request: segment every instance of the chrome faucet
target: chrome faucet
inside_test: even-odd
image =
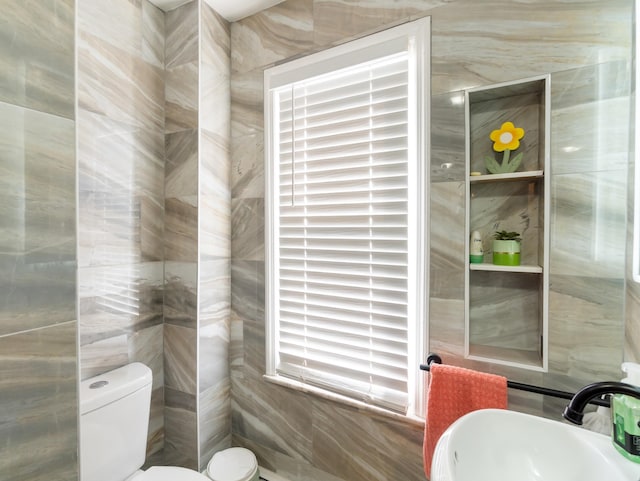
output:
[[[631,396],[640,399],[640,389],[632,385],[621,382],[597,382],[586,386],[576,392],[566,407],[563,412],[563,417],[567,420],[575,424],[581,425],[584,414],[584,410],[587,404],[594,398],[609,394],[621,394]]]

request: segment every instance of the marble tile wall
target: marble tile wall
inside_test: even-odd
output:
[[[196,0],[165,13],[165,137],[166,159],[164,189],[165,216],[164,255],[165,259],[164,340],[165,366],[165,440],[164,463],[197,469],[198,465],[197,388],[198,296],[198,181],[199,137],[198,133],[199,65],[198,37],[199,33],[199,8]]]
[[[78,30],[77,105],[79,211],[78,216],[78,296],[81,378],[87,378],[134,361],[146,363],[153,371],[152,406],[147,454],[159,453],[164,445],[164,398],[163,333],[164,95],[164,17],[162,12],[148,2],[78,0]]]
[[[10,0],[3,3],[0,27],[0,242],[0,434],[3,449],[0,458],[0,479],[11,481],[77,478],[77,415],[76,226],[76,176],[74,90],[75,9],[73,0],[56,0],[31,4]],[[36,463],[32,453],[38,453]]]
[[[441,353],[447,362],[498,373],[518,380],[570,390],[596,379],[609,379],[622,359],[623,333],[624,263],[619,239],[603,238],[600,226],[605,222],[604,232],[624,233],[626,220],[617,207],[625,203],[628,129],[624,119],[628,118],[631,2],[623,0],[608,1],[606,9],[598,1],[560,2],[540,0],[526,3],[498,0],[488,3],[469,0],[396,1],[289,0],[231,25],[231,116],[232,120],[231,171],[232,214],[231,247],[231,358],[233,442],[254,449],[263,465],[293,480],[422,479],[420,432],[413,425],[396,423],[264,382],[264,223],[263,108],[262,77],[264,68],[291,57],[319,49],[426,14],[432,17],[431,181],[429,194],[431,211],[430,308],[430,349]],[[552,73],[552,238],[550,316],[550,373],[542,374],[464,360],[464,290],[465,200],[464,105],[458,102],[464,89],[543,74]],[[540,397],[517,393],[509,396],[512,409],[557,417],[557,404]],[[587,243],[582,241],[587,231],[597,249],[586,253]],[[567,249],[560,236],[577,249]]]
[[[626,269],[625,314],[625,338],[624,360],[632,362],[640,363],[640,322],[637,321],[640,317],[640,283],[633,281],[633,257],[628,255],[625,264]],[[633,252],[634,246],[638,241],[634,232],[634,218],[636,214],[636,203],[640,194],[634,182],[629,182],[627,190],[627,219],[626,252]],[[633,161],[629,163],[628,174],[628,179],[635,179],[638,160],[637,154],[638,148],[637,137],[632,137],[630,142]],[[639,128],[637,119],[640,113],[635,112],[635,116],[631,117],[630,122],[633,133]],[[634,100],[638,94],[636,86],[632,84],[632,92]],[[635,52],[634,62],[637,68],[638,52]]]
[[[550,253],[550,371],[556,378],[551,384],[561,383],[571,389],[579,387],[577,381],[617,379],[621,377],[620,364],[623,360],[624,344],[625,251],[626,213],[622,207],[626,204],[630,133],[627,120],[620,129],[620,119],[630,119],[630,61],[612,61],[560,72],[552,75],[552,188],[551,192],[552,222]],[[579,342],[574,341],[579,332]]]
[[[165,412],[167,426],[164,462],[203,470],[215,451],[231,446],[231,432],[229,359],[230,319],[230,195],[229,182],[230,160],[230,25],[204,0],[189,3],[166,13],[166,118],[165,131],[167,160],[165,179],[165,330],[166,401]]]
[[[231,217],[229,177],[230,169],[230,26],[206,1],[200,0],[200,85],[199,116],[200,120],[199,167],[199,231],[198,312],[199,316],[198,339],[198,397],[199,470],[204,469],[215,452],[231,446],[231,385],[229,367],[230,321],[230,276],[231,240],[230,227]]]

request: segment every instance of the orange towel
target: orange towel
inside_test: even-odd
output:
[[[454,366],[431,363],[430,368],[430,378],[426,392],[427,403],[424,439],[424,466],[426,477],[430,477],[431,462],[437,441],[448,427],[460,417],[470,412],[481,409],[494,408],[507,409],[507,381],[505,377],[480,372]]]

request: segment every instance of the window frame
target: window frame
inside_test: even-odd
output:
[[[272,139],[275,108],[271,92],[274,88],[345,67],[353,64],[354,59],[380,58],[394,53],[403,48],[412,50],[415,55],[410,57],[411,68],[415,76],[415,132],[408,133],[415,136],[408,149],[414,149],[417,160],[415,186],[417,224],[414,229],[413,243],[416,251],[415,285],[409,294],[411,298],[410,315],[416,319],[407,321],[408,359],[408,409],[404,416],[423,418],[424,414],[424,376],[418,366],[426,354],[428,334],[429,278],[428,274],[429,244],[428,232],[429,214],[429,201],[428,197],[430,161],[428,145],[430,129],[429,120],[430,88],[430,17],[425,17],[368,36],[269,68],[264,70],[265,170],[265,303],[266,343],[266,377],[281,384],[297,386],[301,383],[277,374],[278,336],[278,323],[276,314],[278,306],[278,284],[273,273],[278,273],[277,230],[278,200],[273,197],[277,194],[274,184],[280,177]]]

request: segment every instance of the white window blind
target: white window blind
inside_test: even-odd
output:
[[[407,39],[402,48],[345,67],[283,84],[268,90],[272,112],[270,131],[271,159],[270,211],[271,253],[268,281],[271,285],[270,320],[275,326],[273,340],[273,366],[276,374],[335,391],[367,402],[406,413],[412,383],[409,370],[418,370],[418,364],[410,365],[414,345],[417,292],[421,270],[415,267],[423,259],[418,253],[419,200],[420,152],[417,146],[417,84],[414,54]]]

